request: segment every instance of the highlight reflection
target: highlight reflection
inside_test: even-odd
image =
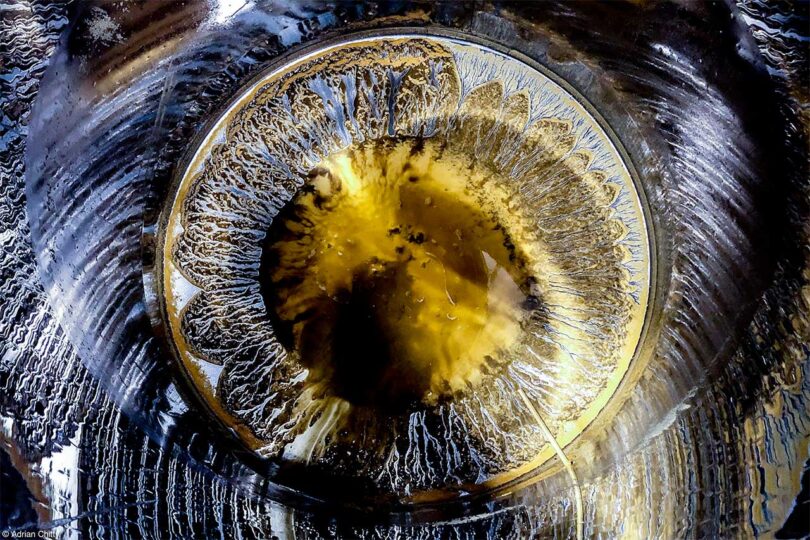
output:
[[[335,29],[343,32],[384,25],[439,25],[491,40],[533,58],[566,80],[588,99],[620,138],[648,195],[661,255],[659,298],[644,361],[625,378],[628,390],[609,403],[586,437],[565,448],[581,484],[584,536],[712,537],[804,534],[795,503],[808,457],[808,359],[809,325],[806,130],[807,8],[745,2],[733,6],[657,4],[480,4],[474,11],[459,3],[322,6],[300,2],[245,6],[226,21],[211,25],[208,4],[187,3],[181,8],[157,2],[125,13],[100,5],[120,32],[98,40],[90,30],[99,12],[20,2],[2,5],[3,107],[0,272],[0,401],[3,487],[13,486],[14,504],[3,503],[1,527],[52,527],[69,537],[231,535],[428,537],[454,534],[499,537],[576,535],[575,490],[570,476],[556,460],[547,477],[488,504],[430,514],[383,515],[374,525],[359,523],[349,514],[338,520],[315,501],[266,482],[273,473],[233,448],[172,379],[172,370],[148,322],[156,298],[143,295],[141,241],[150,246],[154,217],[181,156],[205,121],[256,73],[293,44],[314,42]]]

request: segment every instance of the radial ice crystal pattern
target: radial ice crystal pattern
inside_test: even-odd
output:
[[[317,480],[305,490],[337,480],[376,500],[420,501],[498,486],[543,464],[555,453],[521,394],[526,395],[561,447],[577,437],[607,403],[634,357],[642,332],[649,299],[651,252],[642,202],[628,166],[605,127],[559,81],[535,67],[480,45],[443,37],[400,35],[348,40],[303,53],[275,68],[239,95],[194,150],[165,211],[160,267],[167,330],[183,371],[209,409],[255,453]]]

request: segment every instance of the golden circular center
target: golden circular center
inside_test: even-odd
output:
[[[265,278],[265,296],[286,346],[298,352],[303,363],[311,370],[311,380],[328,382],[331,391],[355,404],[400,409],[418,401],[429,405],[479,384],[483,373],[494,369],[519,336],[523,319],[538,303],[519,248],[515,245],[504,210],[492,197],[475,196],[489,174],[461,154],[456,154],[431,139],[378,140],[331,156],[310,172],[308,182],[284,212],[275,219],[267,236],[262,274]]]

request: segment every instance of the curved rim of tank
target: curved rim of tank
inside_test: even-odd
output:
[[[441,26],[394,26],[382,28],[329,33],[323,38],[295,46],[275,58],[246,80],[224,103],[214,108],[206,120],[201,124],[173,169],[169,185],[159,189],[160,196],[149,200],[145,209],[141,241],[142,251],[142,278],[148,316],[163,351],[169,358],[181,392],[214,420],[218,434],[226,440],[233,452],[250,468],[264,477],[267,460],[256,455],[219,418],[198,392],[182,364],[168,324],[163,287],[164,261],[162,253],[166,238],[166,227],[178,189],[198,151],[217,123],[263,80],[273,72],[304,57],[341,44],[378,37],[432,37],[486,47],[524,64],[550,79],[568,93],[587,111],[609,139],[628,171],[643,213],[649,253],[649,296],[640,335],[628,366],[608,401],[564,448],[569,448],[581,442],[595,426],[611,421],[616,412],[614,405],[615,396],[628,390],[645,368],[655,349],[660,324],[666,277],[661,271],[662,247],[661,229],[656,224],[656,215],[651,210],[648,193],[631,156],[621,138],[598,109],[574,86],[550,68],[518,50],[503,45],[491,39]],[[299,497],[304,505],[314,504],[373,512],[379,519],[388,520],[395,515],[402,515],[406,522],[428,522],[457,518],[469,514],[471,508],[518,494],[522,490],[557,474],[565,474],[563,463],[555,456],[505,483],[452,498],[434,502],[400,503],[372,508],[360,508],[352,501],[323,500],[295,491],[289,501],[286,497],[278,502],[297,506]],[[279,484],[279,492],[287,492],[290,488]],[[275,484],[272,478],[266,478],[271,484]]]

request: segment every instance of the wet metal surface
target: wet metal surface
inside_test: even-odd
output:
[[[662,3],[555,4],[537,3],[344,4],[227,2],[147,3],[122,9],[110,4],[63,7],[17,1],[0,7],[0,103],[0,414],[0,470],[3,486],[0,529],[50,528],[65,537],[373,537],[392,538],[574,536],[660,537],[801,536],[805,531],[797,502],[808,460],[810,384],[810,270],[807,217],[807,8],[750,2],[733,5]],[[536,61],[582,94],[619,138],[648,198],[658,266],[653,312],[641,352],[613,398],[585,433],[553,455],[540,481],[516,484],[496,499],[423,511],[365,514],[337,513],[331,504],[273,481],[279,470],[237,445],[239,437],[220,431],[178,379],[160,328],[149,317],[160,305],[151,283],[157,218],[184,154],[233,95],[281,54],[328,37],[384,26],[455,29]]]

